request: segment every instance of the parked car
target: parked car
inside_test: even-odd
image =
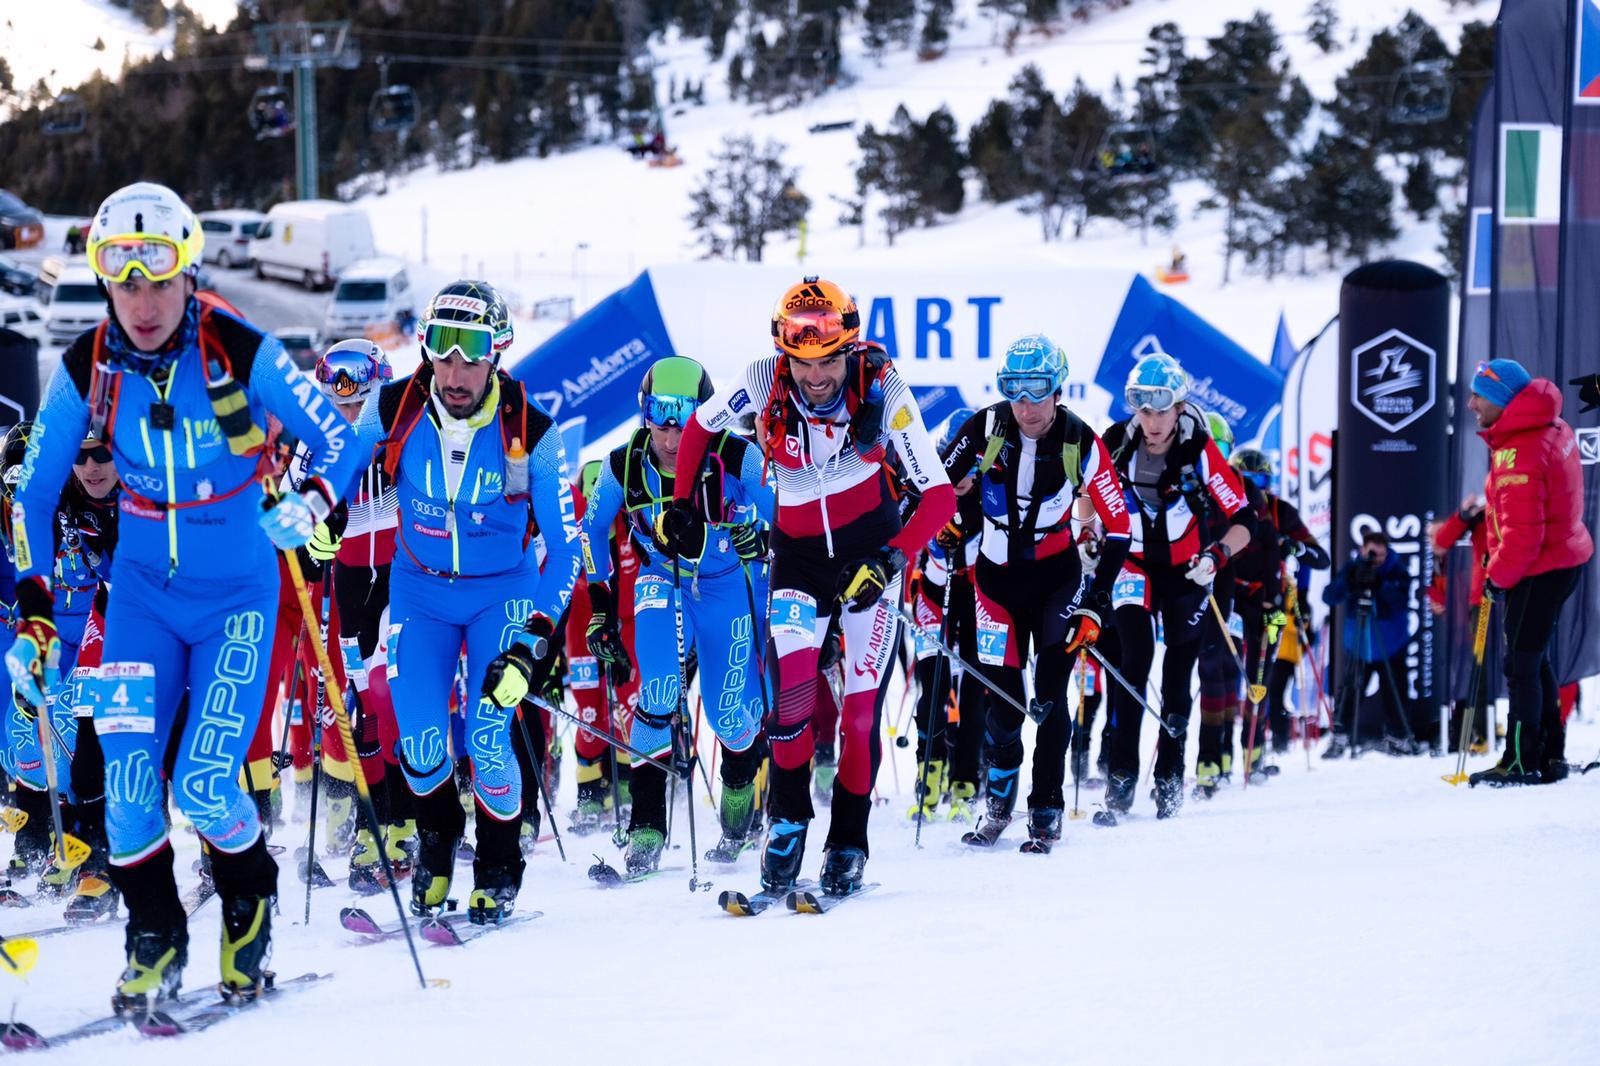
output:
[[[322,342],[320,335],[314,327],[304,326],[282,327],[274,331],[274,336],[281,342],[295,364],[301,369],[309,372],[313,369],[320,354]]]
[[[13,299],[0,302],[0,328],[12,330],[29,338],[41,345],[46,343],[47,332],[44,317],[37,303],[31,299]]]
[[[403,332],[410,329],[416,317],[414,296],[404,264],[396,260],[374,259],[353,264],[340,274],[333,296],[328,306],[322,331],[325,337],[341,339],[363,336],[371,328],[396,328]]]
[[[38,282],[38,274],[16,260],[0,254],[0,290],[13,295],[31,296],[35,293]]]
[[[213,262],[224,269],[247,265],[250,260],[250,243],[267,217],[264,213],[248,210],[219,210],[200,213],[199,218],[205,237],[203,261]]]
[[[272,276],[300,282],[310,290],[326,287],[347,268],[360,260],[373,258],[376,253],[370,222],[364,210],[328,200],[310,200],[284,203],[274,206],[250,243],[250,257],[258,277]]]
[[[13,249],[34,247],[42,243],[44,236],[44,222],[42,214],[8,191],[0,188],[0,248]]]
[[[95,326],[106,317],[106,302],[92,270],[83,258],[66,259],[50,258],[44,261],[39,277],[38,296],[43,307],[47,338],[51,344],[68,344],[84,331]]]

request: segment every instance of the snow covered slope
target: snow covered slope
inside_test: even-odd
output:
[[[82,83],[98,71],[115,77],[128,56],[136,61],[154,55],[171,46],[173,34],[170,27],[154,33],[126,10],[104,0],[11,0],[0,6],[0,52],[10,65],[18,90],[29,90],[42,77],[54,91]],[[187,6],[210,25],[225,25],[237,10],[237,0],[186,0]]]
[[[1360,40],[1325,57],[1304,38],[1304,5],[1267,5],[1258,0],[1137,0],[1117,12],[1098,11],[1088,24],[1069,23],[1051,38],[1027,34],[1010,55],[993,43],[992,25],[973,0],[962,0],[949,52],[935,62],[920,63],[911,51],[890,51],[879,64],[860,52],[859,33],[846,33],[847,61],[860,80],[799,108],[769,115],[726,97],[726,61],[708,65],[700,40],[672,40],[657,47],[662,81],[706,78],[706,104],[667,117],[668,138],[686,162],[680,169],[649,169],[611,145],[446,174],[424,171],[390,182],[389,193],[365,200],[385,249],[417,260],[423,253],[424,209],[429,260],[444,270],[477,269],[541,295],[573,295],[583,304],[598,299],[649,265],[699,257],[686,220],[690,193],[725,133],[744,132],[786,144],[786,159],[800,167],[799,185],[813,203],[805,267],[846,277],[852,264],[986,267],[1060,263],[1152,271],[1174,243],[1186,251],[1195,281],[1172,292],[1265,359],[1280,306],[1287,311],[1293,336],[1303,343],[1336,311],[1339,271],[1268,282],[1248,276],[1221,287],[1219,213],[1195,211],[1205,189],[1191,182],[1174,189],[1183,216],[1171,238],[1153,236],[1148,247],[1119,224],[1096,222],[1082,240],[1043,244],[1037,221],[1010,205],[998,207],[975,200],[954,220],[902,235],[891,249],[875,225],[860,248],[857,228],[839,224],[833,196],[852,195],[857,152],[854,132],[808,133],[814,123],[848,119],[883,126],[902,102],[918,117],[947,104],[964,133],[1024,65],[1035,62],[1059,95],[1080,75],[1092,87],[1108,93],[1116,77],[1131,87],[1150,27],[1168,19],[1181,25],[1194,52],[1229,19],[1246,18],[1262,7],[1272,11],[1295,69],[1318,97],[1330,94],[1334,78],[1360,55],[1373,31],[1395,23],[1402,11],[1380,0],[1343,0],[1342,33]],[[1420,0],[1414,5],[1453,46],[1462,23],[1493,18],[1496,5],[1486,0],[1451,5],[1445,0]],[[1437,264],[1438,224],[1396,212],[1404,230],[1387,253]],[[781,240],[767,248],[767,261],[796,263],[797,242]]]
[[[362,945],[337,925],[337,909],[357,902],[383,921],[395,918],[387,895],[360,900],[342,886],[316,892],[310,927],[298,925],[305,901],[290,860],[283,864],[273,966],[280,975],[333,971],[334,983],[171,1045],[119,1033],[38,1058],[38,1062],[142,1064],[321,1062],[656,1064],[1079,1064],[1253,1066],[1449,1063],[1453,1066],[1591,1063],[1600,1025],[1594,1002],[1600,944],[1593,889],[1600,877],[1600,772],[1555,786],[1495,793],[1442,784],[1455,760],[1420,758],[1322,762],[1291,751],[1273,782],[1188,803],[1179,819],[1157,823],[1142,785],[1130,820],[1111,830],[1072,820],[1051,856],[1018,855],[1015,824],[992,854],[961,846],[959,825],[926,825],[920,852],[907,820],[912,753],[887,744],[867,875],[883,887],[825,916],[726,917],[713,905],[717,890],[756,888],[755,855],[726,871],[700,863],[712,892],[688,893],[687,812],[680,797],[667,873],[636,886],[606,891],[584,878],[593,853],[617,857],[604,835],[565,839],[568,864],[545,842],[530,860],[518,906],[545,916],[459,948],[423,947],[424,972],[452,987],[420,992],[402,942]],[[0,1011],[50,1032],[101,1014],[120,965],[121,924],[41,941],[41,961],[27,984],[0,978]],[[192,924],[187,988],[216,981],[219,910],[213,902]],[[1568,754],[1587,760],[1600,744],[1600,691],[1589,685],[1587,721],[1573,723]],[[52,913],[0,910],[0,933],[55,923]],[[826,810],[813,827],[804,873],[817,874]],[[178,833],[180,885],[195,854],[194,836]],[[700,846],[712,839],[713,811],[698,800]],[[276,843],[303,845],[303,823],[280,829]],[[558,805],[563,827],[573,799],[570,773]],[[470,891],[470,870],[458,865],[456,895]],[[324,860],[339,878],[344,860]]]

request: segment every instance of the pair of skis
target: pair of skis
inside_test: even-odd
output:
[[[216,987],[208,987],[181,994],[149,1010],[107,1015],[55,1035],[43,1036],[28,1025],[14,1021],[0,1025],[0,1046],[15,1051],[57,1047],[91,1037],[131,1028],[147,1038],[169,1038],[203,1031],[272,1000],[310,988],[330,978],[331,974],[306,973],[286,980],[273,980],[253,999],[242,1001],[222,1000]]]
[[[419,921],[418,925],[423,939],[438,946],[461,946],[487,933],[541,917],[542,911],[515,912],[497,924],[473,925],[466,914],[448,914]],[[376,941],[404,935],[400,922],[384,924],[378,922],[366,911],[356,907],[345,907],[340,910],[340,923],[346,930]]]
[[[836,896],[816,891],[816,882],[805,878],[788,889],[776,892],[765,889],[750,895],[731,890],[720,892],[717,901],[719,908],[731,916],[748,917],[760,915],[780,903],[791,913],[824,915],[841,904],[860,897],[879,887],[879,882],[867,883],[848,895]]]

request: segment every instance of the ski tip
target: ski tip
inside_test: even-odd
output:
[[[430,943],[442,946],[461,946],[464,942],[451,924],[438,918],[430,918],[421,924],[421,936]]]
[[[810,891],[790,891],[785,901],[787,909],[791,912],[809,914],[821,914],[823,910],[816,897]]]
[[[603,887],[614,887],[620,885],[624,882],[623,876],[613,867],[602,860],[589,868],[588,877],[593,881]]]
[[[717,903],[720,909],[733,916],[752,916],[757,913],[747,897],[743,893],[731,890],[724,890],[717,896]]]
[[[38,1049],[48,1046],[46,1039],[30,1026],[22,1023],[10,1022],[0,1032],[0,1046],[16,1051]]]

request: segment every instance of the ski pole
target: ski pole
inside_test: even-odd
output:
[[[659,768],[674,779],[692,773],[692,768],[687,766],[675,766],[649,755],[611,732],[603,729],[594,723],[585,723],[563,708],[555,706],[530,691],[525,701],[551,714],[570,721],[631,755],[636,759]]]
[[[50,719],[54,704],[59,698],[59,690],[56,696],[47,696],[43,706],[37,709],[36,715],[55,840],[56,860],[63,870],[72,870],[86,861],[90,853],[88,844],[65,831],[61,809],[57,769],[55,764],[54,727]]]
[[[537,791],[533,801],[537,807],[538,798],[542,796],[562,862],[567,863],[567,859],[552,802],[543,771],[544,751],[535,749],[520,703],[513,714],[517,720],[535,779]]]
[[[425,990],[430,982],[424,976],[413,938],[406,909],[402,903],[386,847],[381,846],[382,829],[378,821],[372,796],[364,775],[358,772],[355,776],[356,788],[369,824],[380,842],[377,848],[378,856],[396,908],[420,985]],[[313,616],[310,598],[296,553],[291,549],[282,552],[303,618],[309,634]],[[325,686],[330,700],[341,739],[347,752],[355,752],[352,727],[340,693],[333,686]],[[333,676],[330,654],[321,633],[320,621],[312,642],[319,668],[325,678]],[[278,494],[271,477],[262,479],[267,501],[276,501]]]
[[[1232,656],[1239,666],[1241,676],[1248,676],[1246,666],[1234,640],[1225,618],[1221,611],[1220,606],[1213,592],[1208,587],[1207,592],[1207,598],[1221,632]]]
[[[613,842],[616,847],[624,847],[628,835],[622,828],[621,819],[619,765],[616,754],[617,746],[608,744],[607,749],[609,758],[610,780],[610,787],[614,818]],[[600,664],[605,694],[608,706],[608,720],[615,724],[618,719],[619,708],[614,683],[610,668],[604,664]]]
[[[1009,694],[985,677],[982,673],[946,644],[935,634],[924,628],[904,604],[899,604],[898,610],[902,617],[919,632],[933,642],[940,653],[962,667],[965,672],[972,676],[1006,704],[1038,723],[1048,712],[1049,708],[1036,707],[1033,711],[1024,706]]]
[[[1256,680],[1249,689],[1250,700],[1246,726],[1245,759],[1241,791],[1247,791],[1252,770],[1256,742],[1256,728],[1259,717],[1261,699],[1267,693],[1263,681],[1269,646],[1275,646],[1281,629],[1271,618],[1264,621],[1263,637],[1259,651]]]
[[[1182,735],[1181,731],[1176,730],[1168,724],[1161,714],[1150,705],[1139,691],[1120,674],[1092,644],[1083,646],[1100,664],[1104,671],[1130,694],[1145,712],[1155,719],[1164,731],[1171,737],[1176,738]]]
[[[1485,656],[1492,601],[1491,591],[1486,587],[1481,598],[1476,620],[1473,649],[1474,663],[1469,686],[1469,706],[1463,709],[1462,724],[1459,734],[1458,765],[1454,775],[1446,775],[1441,779],[1452,785],[1458,785],[1468,780],[1465,768],[1473,721],[1476,717],[1478,701],[1484,684]]]
[[[674,618],[677,653],[677,677],[679,685],[677,696],[677,709],[678,725],[674,732],[674,748],[681,746],[691,772],[684,776],[689,815],[691,872],[689,888],[692,893],[703,887],[698,876],[698,851],[696,829],[697,818],[693,801],[693,776],[692,769],[698,758],[691,739],[686,695],[684,622],[681,594],[681,566],[678,554],[674,551],[672,555],[674,590]],[[708,881],[704,888],[711,887]]]
[[[918,796],[918,789],[929,790],[928,769],[934,744],[939,736],[940,718],[936,716],[937,711],[945,711],[944,703],[948,698],[945,685],[941,683],[940,676],[948,661],[942,655],[935,664],[928,709],[929,730],[927,736],[919,738],[923,741],[923,754],[917,784],[914,788],[914,796]],[[942,598],[942,611],[940,619],[940,644],[948,640],[951,593],[954,577],[953,569],[947,568]],[[918,799],[914,847],[920,848],[920,837],[927,801],[927,795],[925,791]],[[953,668],[946,671],[953,679]]]
[[[297,631],[293,647],[293,665],[284,707],[284,717],[279,744],[272,759],[274,781],[281,782],[281,770],[293,764],[289,753],[289,745],[293,715],[294,704],[299,695],[302,673],[299,655],[299,638],[304,629]]]
[[[1073,805],[1069,813],[1069,820],[1081,820],[1087,816],[1087,811],[1080,808],[1079,804],[1082,773],[1078,764],[1077,749],[1079,738],[1083,737],[1085,725],[1087,669],[1083,653],[1080,649],[1076,671],[1079,677],[1079,698],[1069,755],[1074,771],[1074,796]],[[1083,751],[1085,765],[1087,764],[1088,748],[1087,738],[1084,738]]]

